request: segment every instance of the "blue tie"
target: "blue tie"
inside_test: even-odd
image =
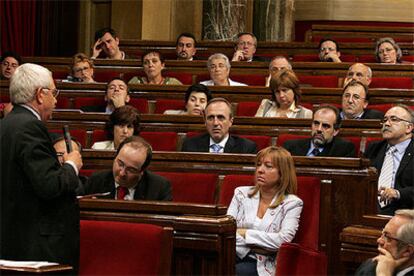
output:
[[[214,153],[220,153],[220,151],[222,148],[222,146],[218,144],[213,144],[209,147],[211,147]]]
[[[316,156],[317,156],[321,153],[320,152],[318,148],[314,148],[311,153],[311,155]]]

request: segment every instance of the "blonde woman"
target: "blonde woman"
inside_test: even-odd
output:
[[[270,255],[262,255],[261,249],[266,249],[277,252],[282,243],[289,242],[293,240],[299,225],[299,220],[303,205],[302,200],[295,196],[297,188],[296,172],[292,157],[289,152],[282,148],[271,146],[260,151],[256,156],[255,186],[237,187],[227,213],[235,218],[237,225],[236,250],[237,257],[236,270],[236,275],[274,275],[276,270],[275,263],[276,254]]]

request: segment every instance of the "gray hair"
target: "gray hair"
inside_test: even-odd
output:
[[[362,63],[355,63],[353,64],[349,67],[348,72],[352,69],[352,67],[360,64],[361,65],[365,67],[366,68],[367,68],[368,73],[368,77],[371,78],[372,78],[372,69],[368,66]]]
[[[399,239],[404,242],[404,243],[400,243],[398,245],[398,250],[401,250],[405,243],[408,244],[414,245],[414,210],[412,209],[400,209],[395,212],[395,216],[396,215],[402,216],[407,218],[411,221],[403,225],[398,229],[396,234],[398,239]]]
[[[400,63],[401,61],[402,56],[402,52],[398,44],[393,39],[389,37],[384,37],[386,38],[381,38],[377,41],[375,51],[375,55],[377,62],[381,62],[379,55],[379,47],[384,43],[389,43],[392,45],[396,52],[397,63]]]
[[[399,107],[403,109],[408,113],[410,118],[410,122],[414,124],[414,110],[412,110],[409,106],[402,104],[397,104],[392,107],[392,108],[395,107]],[[413,212],[411,213],[413,220],[414,218],[414,210],[409,210]]]
[[[29,102],[33,100],[35,96],[37,88],[46,88],[50,86],[53,81],[51,71],[44,67],[36,64],[29,63],[25,63],[17,68],[10,81],[9,90],[11,102],[14,104],[24,104]]]
[[[210,69],[211,64],[213,60],[219,59],[223,59],[225,62],[226,67],[230,70],[231,67],[230,62],[227,56],[221,53],[216,53],[212,55],[208,58],[207,64],[207,68]]]
[[[273,61],[275,60],[282,59],[287,60],[285,61],[289,64],[288,65],[287,69],[292,70],[292,66],[289,60],[284,56],[276,56],[272,58],[269,64],[269,70],[271,70],[272,64]]]

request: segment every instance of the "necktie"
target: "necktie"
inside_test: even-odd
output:
[[[396,150],[395,146],[391,146],[387,151],[385,156],[380,175],[378,183],[378,187],[381,188],[379,187],[391,188],[392,186],[393,165],[393,156]]]
[[[128,189],[127,188],[122,186],[118,186],[117,191],[117,199],[119,200],[123,200],[128,193]]]
[[[223,147],[218,144],[213,144],[209,147],[211,147],[213,152],[216,153],[220,153],[220,151],[222,148]]]
[[[318,148],[314,148],[312,151],[310,156],[314,155],[312,156],[317,156],[321,153],[320,152]]]

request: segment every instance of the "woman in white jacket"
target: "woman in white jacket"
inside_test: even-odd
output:
[[[292,241],[299,226],[299,220],[303,205],[303,201],[296,196],[297,184],[296,173],[293,159],[288,151],[280,147],[271,146],[261,150],[257,155],[254,181],[256,186],[237,187],[227,213],[235,218],[237,223],[236,254],[237,254],[236,269],[236,275],[274,275],[276,268],[276,253],[282,243]],[[263,249],[276,252],[274,254],[263,254]]]

